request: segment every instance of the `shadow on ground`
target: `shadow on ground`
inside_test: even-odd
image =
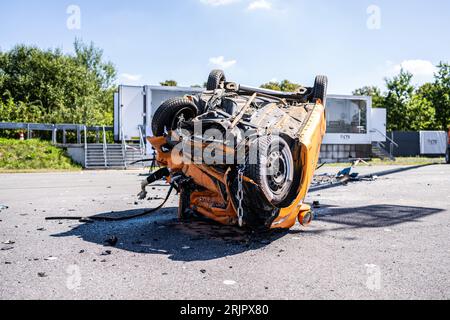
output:
[[[146,217],[127,221],[87,223],[75,226],[70,231],[55,235],[55,237],[78,237],[86,241],[103,245],[108,237],[115,236],[119,239],[117,249],[146,254],[167,255],[169,259],[176,261],[202,261],[211,260],[259,249],[288,234],[289,230],[274,230],[262,232],[256,232],[235,227],[219,225],[209,220],[198,218],[184,223],[176,220],[177,208],[166,208],[153,215]],[[97,214],[97,216],[128,216],[139,214],[143,210],[131,210],[121,212]]]
[[[392,205],[372,205],[368,206],[345,208],[333,206],[324,206],[316,211],[318,220],[347,226],[353,228],[384,228],[408,222],[417,222],[422,218],[445,211],[441,209],[419,207]]]
[[[103,245],[108,237],[115,236],[119,239],[117,249],[146,254],[166,255],[170,259],[176,261],[204,261],[217,259],[259,249],[289,234],[294,234],[307,236],[311,234],[319,234],[327,232],[337,232],[344,229],[365,228],[383,228],[410,222],[418,222],[420,219],[444,211],[439,209],[391,205],[375,205],[353,208],[345,208],[329,206],[324,206],[317,211],[319,221],[342,225],[342,227],[334,229],[294,230],[255,232],[234,227],[220,225],[208,220],[198,219],[185,223],[179,222],[176,218],[176,208],[166,208],[151,216],[127,221],[113,222],[100,222],[77,225],[70,231],[55,235],[55,237],[78,237],[86,241]],[[137,210],[126,211],[112,213],[118,216],[130,216],[143,211]],[[97,216],[111,215],[111,213],[102,213]]]

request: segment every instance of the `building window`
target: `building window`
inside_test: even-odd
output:
[[[343,133],[350,134],[367,134],[367,103],[363,100],[354,100],[333,98],[329,98],[327,102],[327,133],[334,133],[339,134]]]

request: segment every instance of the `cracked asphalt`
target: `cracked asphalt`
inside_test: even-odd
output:
[[[44,221],[47,216],[87,216],[103,214],[128,215],[158,205],[161,200],[137,201],[142,171],[89,171],[72,173],[0,174],[0,205],[9,206],[0,210],[0,299],[232,299],[236,300],[259,299],[450,299],[450,165],[435,165],[392,174],[373,181],[355,183],[310,193],[307,202],[320,201],[320,207],[316,209],[317,218],[309,228],[297,226],[290,231],[256,234],[199,220],[183,224],[176,220],[177,196],[173,195],[164,209],[154,215],[129,221],[85,223],[74,221]],[[161,185],[149,189],[149,196],[155,198],[165,197],[168,187]],[[355,169],[362,174],[381,171],[394,167],[363,167]],[[336,173],[340,168],[324,167],[318,173]],[[117,244],[113,247],[105,245],[105,240],[117,236]]]

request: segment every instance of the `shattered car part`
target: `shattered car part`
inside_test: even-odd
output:
[[[317,76],[314,87],[301,87],[295,92],[282,92],[245,86],[227,81],[223,71],[214,70],[209,77],[207,90],[200,94],[166,100],[155,113],[152,123],[154,137],[147,138],[156,151],[156,160],[162,169],[156,172],[143,182],[140,198],[147,197],[145,188],[151,183],[164,177],[180,194],[178,216],[184,220],[194,213],[201,215],[226,225],[236,225],[254,228],[291,228],[297,220],[303,225],[310,223],[313,217],[310,207],[303,202],[310,186],[318,161],[322,140],[326,131],[325,106],[328,79],[324,76]]]

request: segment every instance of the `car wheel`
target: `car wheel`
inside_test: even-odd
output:
[[[447,150],[445,159],[447,164],[450,164],[450,148],[447,149]]]
[[[152,124],[153,135],[157,137],[162,136],[170,131],[175,130],[178,126],[180,120],[183,119],[187,121],[194,119],[198,114],[198,110],[195,104],[190,100],[186,98],[173,98],[166,101],[160,106],[156,112],[153,117]]]
[[[326,106],[327,90],[328,84],[328,78],[325,76],[321,76],[321,75],[316,77],[315,81],[314,90],[314,94],[313,98],[315,103],[318,99],[320,99],[323,105]]]
[[[294,162],[292,153],[289,144],[282,138],[278,136],[265,136],[255,140],[252,146],[254,150],[257,145],[257,152],[251,151],[258,156],[249,155],[249,163],[246,168],[246,176],[251,179],[257,184],[264,195],[272,205],[277,206],[290,200],[291,190],[294,184]]]
[[[210,74],[208,79],[207,86],[207,90],[209,91],[213,91],[220,88],[221,84],[226,81],[226,77],[224,71],[220,70],[213,70]]]

